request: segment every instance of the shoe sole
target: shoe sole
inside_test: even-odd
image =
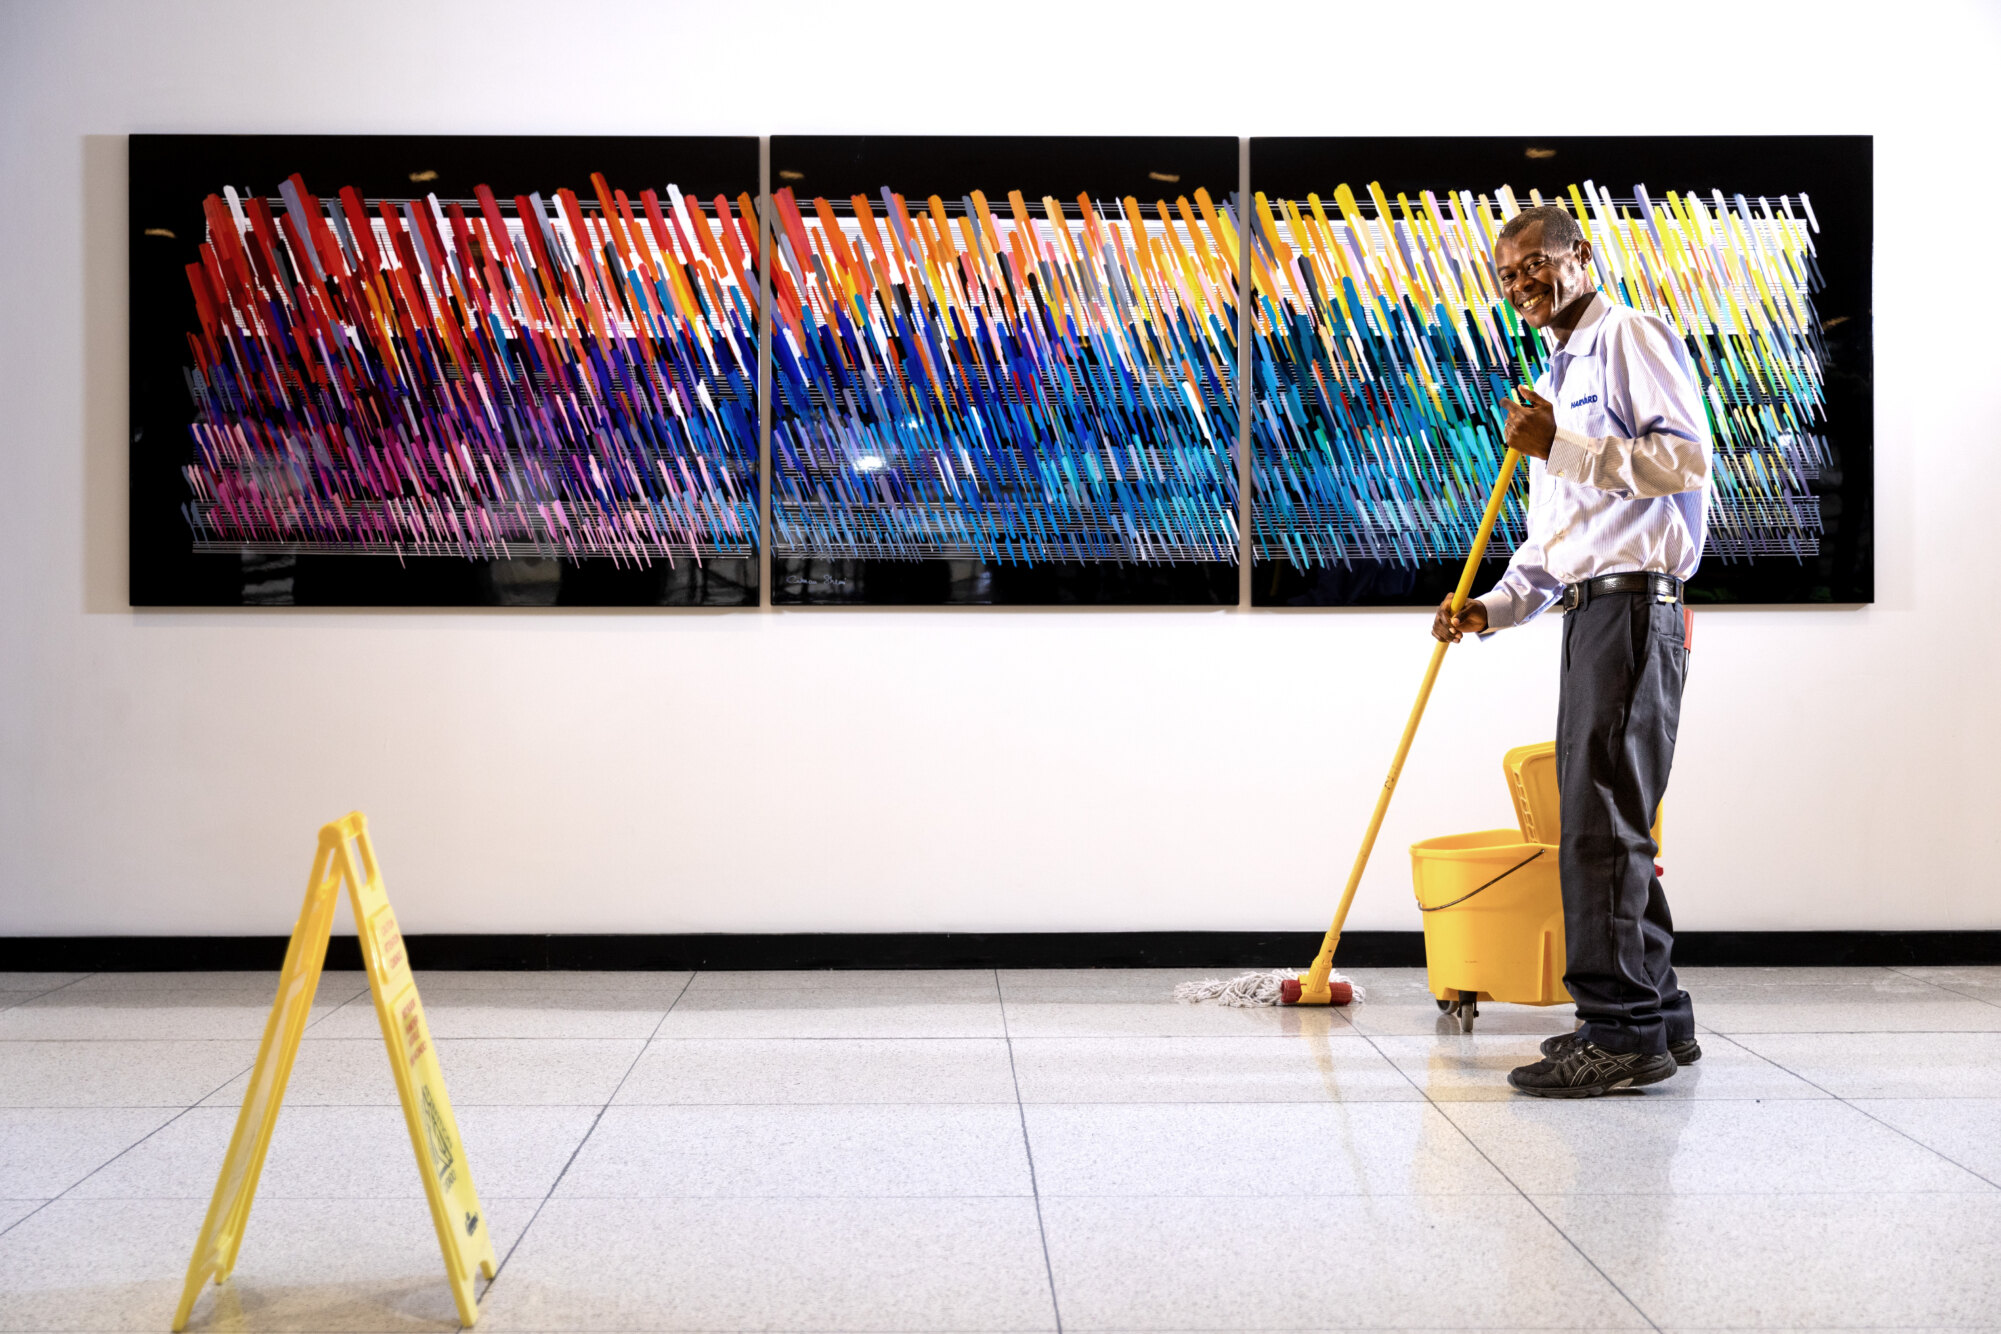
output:
[[[1616,1091],[1653,1085],[1672,1077],[1679,1067],[1672,1065],[1660,1072],[1630,1076],[1609,1083],[1566,1087],[1533,1087],[1516,1084],[1511,1075],[1509,1081],[1510,1086],[1520,1093],[1534,1097],[1577,1099],[1601,1096]]]
[[[1630,1078],[1606,1085],[1592,1085],[1569,1087],[1530,1087],[1510,1084],[1516,1091],[1529,1096],[1545,1098],[1578,1099],[1600,1096],[1632,1086],[1633,1082]]]

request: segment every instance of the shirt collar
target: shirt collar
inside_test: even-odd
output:
[[[1599,331],[1610,305],[1601,292],[1594,292],[1577,324],[1566,341],[1557,349],[1555,354],[1576,357],[1590,356],[1594,351]]]

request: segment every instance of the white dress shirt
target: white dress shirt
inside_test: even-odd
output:
[[[1593,294],[1582,317],[1535,384],[1536,393],[1553,404],[1557,429],[1547,462],[1530,458],[1526,535],[1496,587],[1480,595],[1492,630],[1520,625],[1552,605],[1567,585],[1605,574],[1645,570],[1689,578],[1699,565],[1705,537],[1712,442],[1694,370],[1681,337],[1665,321]]]

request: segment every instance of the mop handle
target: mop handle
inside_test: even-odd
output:
[[[1310,995],[1316,987],[1324,990],[1332,965],[1332,958],[1351,905],[1371,855],[1377,837],[1449,644],[1441,640],[1435,647],[1353,866],[1334,918],[1307,976],[1301,980]],[[1516,449],[1507,448],[1451,603],[1454,616],[1464,607],[1521,456]]]

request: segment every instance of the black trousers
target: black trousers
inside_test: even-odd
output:
[[[1561,687],[1557,734],[1557,767],[1561,797],[1560,867],[1567,947],[1566,987],[1576,1003],[1582,1036],[1612,1052],[1662,1053],[1670,1042],[1695,1036],[1691,1000],[1679,986],[1671,961],[1673,923],[1654,863],[1657,849],[1649,830],[1670,776],[1688,656],[1682,607],[1639,592],[1594,596],[1564,616]]]

